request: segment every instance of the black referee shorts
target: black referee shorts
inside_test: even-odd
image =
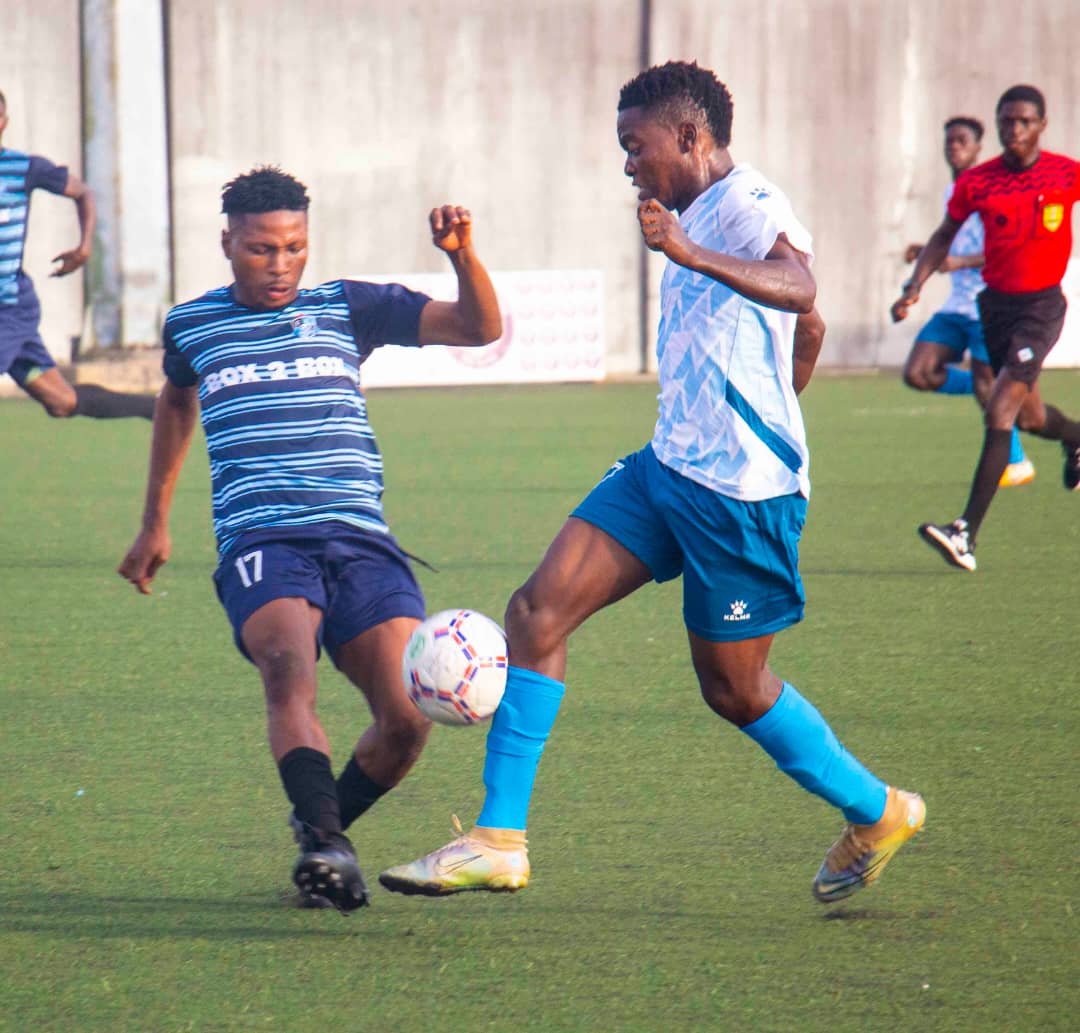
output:
[[[1059,338],[1068,304],[1059,285],[1038,291],[1021,293],[1005,293],[987,287],[978,295],[977,301],[987,351],[994,374],[1006,368],[1014,379],[1032,386],[1037,378],[1045,359]]]

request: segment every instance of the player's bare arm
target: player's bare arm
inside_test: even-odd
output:
[[[168,518],[177,481],[193,435],[198,413],[197,387],[179,387],[167,381],[156,403],[146,496],[141,530],[118,568],[118,573],[127,580],[142,594],[150,594],[150,584],[163,564],[168,560],[171,549],[171,541],[168,530]]]
[[[472,218],[468,209],[453,205],[445,205],[432,210],[429,217],[434,245],[446,253],[457,276],[459,295],[457,302],[430,301],[421,312],[418,333],[419,344],[442,344],[458,346],[480,346],[495,340],[502,334],[502,320],[496,294],[487,271],[476,255],[471,240]]]
[[[919,300],[922,285],[947,260],[949,249],[961,225],[947,215],[921,250],[910,278],[903,286],[901,296],[889,309],[894,322],[899,322],[907,317],[909,307]]]
[[[782,233],[762,261],[741,259],[708,249],[691,240],[682,228],[675,214],[654,198],[639,203],[638,217],[644,241],[651,250],[663,252],[671,261],[723,283],[752,301],[785,311],[808,314],[813,308],[816,292],[816,286],[807,258],[790,244]]]
[[[80,230],[80,241],[76,248],[59,253],[52,261],[61,263],[50,275],[56,277],[68,275],[83,266],[91,254],[93,236],[96,224],[96,205],[93,191],[78,177],[69,173],[63,196],[71,198],[75,204]]]
[[[824,338],[826,326],[816,307],[811,312],[800,315],[796,321],[794,336],[793,382],[797,395],[801,393],[812,377]]]

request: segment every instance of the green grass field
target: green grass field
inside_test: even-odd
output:
[[[952,519],[963,505],[981,434],[972,400],[915,395],[890,377],[819,378],[805,394],[814,486],[802,563],[809,599],[806,622],[778,637],[773,664],[821,708],[848,745],[886,779],[925,794],[928,826],[871,890],[829,911],[812,901],[808,884],[842,823],[828,807],[788,782],[756,747],[701,704],[687,659],[678,585],[653,586],[596,617],[572,639],[567,700],[541,767],[530,822],[533,883],[523,894],[426,900],[375,892],[374,906],[349,918],[288,908],[293,847],[280,783],[265,746],[261,694],[255,673],[235,652],[209,577],[214,563],[205,454],[197,441],[175,500],[173,557],[151,598],[139,597],[113,573],[140,518],[149,429],[136,421],[53,423],[26,401],[0,402],[5,461],[0,548],[0,1031],[161,1031],[775,1031],[779,1033],[894,1031],[1074,1031],[1080,1027],[1080,970],[1075,922],[1080,497],[1062,491],[1060,448],[1035,439],[1036,483],[1000,492],[980,539],[976,576],[950,569],[914,535],[919,521]],[[500,617],[507,597],[535,565],[568,510],[614,460],[650,436],[655,386],[647,385],[373,393],[369,406],[387,461],[387,512],[402,544],[441,569],[419,572],[432,610],[465,604]],[[368,878],[449,839],[451,811],[471,822],[482,800],[483,731],[438,729],[413,775],[353,829]],[[365,721],[361,699],[324,661],[321,708],[339,763]],[[1046,374],[1044,395],[1080,411],[1080,374]]]

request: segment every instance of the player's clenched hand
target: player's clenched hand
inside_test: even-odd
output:
[[[151,531],[142,530],[118,567],[118,573],[127,580],[142,594],[151,594],[149,586],[157,572],[168,559],[171,549],[171,542],[168,534],[163,531]]]
[[[432,232],[433,244],[442,250],[451,253],[465,249],[471,245],[471,213],[461,206],[445,205],[432,210],[429,217]]]
[[[50,275],[54,277],[64,276],[82,267],[88,259],[89,251],[79,247],[59,254],[52,259],[53,263],[61,263]]]
[[[890,307],[890,312],[893,322],[901,322],[907,317],[910,306],[919,300],[920,293],[919,288],[916,284],[908,282],[904,287],[900,298]]]
[[[645,245],[652,250],[662,252],[672,260],[678,262],[687,254],[691,242],[674,214],[654,198],[640,203],[638,207],[638,219]]]

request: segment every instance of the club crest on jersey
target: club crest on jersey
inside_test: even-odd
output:
[[[1043,209],[1042,214],[1042,220],[1044,228],[1052,233],[1058,231],[1064,220],[1064,205],[1055,203],[1046,205]]]
[[[312,315],[298,315],[292,319],[291,325],[294,332],[302,339],[312,339],[317,335],[318,329],[318,321],[316,317]]]

